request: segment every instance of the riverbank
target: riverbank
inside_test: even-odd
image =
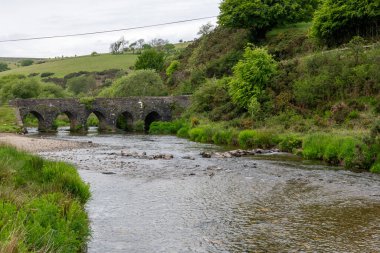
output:
[[[7,133],[0,133],[0,144],[4,144],[13,146],[20,150],[34,153],[46,151],[55,151],[72,149],[89,148],[97,146],[97,145],[92,143],[86,142],[77,142],[62,140],[56,140],[39,137],[40,138],[33,138],[25,136],[15,134]]]
[[[366,133],[357,134],[344,132],[339,132],[314,131],[310,133],[280,132],[270,129],[248,129],[244,130],[236,128],[220,123],[215,123],[207,122],[205,125],[198,122],[188,122],[184,120],[178,120],[171,122],[156,122],[152,123],[149,132],[153,134],[175,134],[179,137],[186,138],[196,142],[207,143],[229,146],[234,148],[251,149],[259,148],[264,149],[278,148],[280,151],[293,153],[309,160],[322,160],[329,164],[336,166],[337,165],[350,169],[357,169],[376,173],[380,173],[380,121],[373,125],[373,127]]]
[[[66,163],[49,161],[20,150],[27,150],[34,153],[44,150],[68,150],[80,147],[86,144],[42,139],[36,139],[8,134],[0,134],[0,252],[85,252],[90,233],[90,225],[84,206],[90,197],[89,186],[82,181],[75,167]],[[17,149],[10,146],[14,145]]]

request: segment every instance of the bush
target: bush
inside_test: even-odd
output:
[[[177,131],[177,137],[184,138],[190,138],[189,133],[190,128],[187,126],[185,126],[181,128]]]
[[[0,62],[0,72],[6,71],[9,70],[8,64],[6,63]]]
[[[177,121],[167,122],[159,122],[161,121],[152,122],[152,123],[149,128],[149,134],[177,134],[178,130],[180,130],[185,124],[186,123],[182,120],[175,120]]]
[[[373,164],[370,170],[370,172],[375,173],[376,173],[380,174],[380,161],[378,161],[374,164]]]
[[[190,140],[197,142],[206,143],[211,143],[214,141],[212,140],[213,134],[213,128],[210,126],[205,125],[207,126],[198,127],[190,129],[188,133],[189,135]]]
[[[194,93],[192,97],[192,102],[190,110],[195,113],[201,113],[205,116],[209,118],[213,121],[224,120],[229,120],[237,116],[239,110],[232,102],[231,97],[228,92],[228,78],[217,80],[213,79],[209,80]]]
[[[99,96],[103,96],[106,95],[112,97],[142,96],[158,96],[167,95],[166,87],[165,87],[161,78],[154,70],[137,70],[127,76],[120,78],[115,81],[111,87],[107,88],[100,93]]]
[[[236,64],[233,69],[233,77],[230,82],[230,93],[233,100],[239,107],[247,109],[252,97],[256,97],[260,102],[262,95],[262,93],[266,88],[273,75],[276,73],[277,65],[276,61],[268,53],[266,49],[262,48],[255,48],[247,47],[244,52],[243,59]]]
[[[20,60],[20,65],[23,66],[29,66],[33,64],[35,62],[33,60],[29,59],[25,59],[21,61]]]
[[[238,134],[236,130],[232,129],[225,129],[221,130],[216,130],[212,138],[213,142],[214,143],[220,145],[225,145],[236,146],[237,142],[237,138]]]
[[[143,51],[141,55],[140,54],[135,64],[135,68],[136,70],[149,69],[153,69],[157,71],[159,71],[163,70],[164,64],[164,53],[155,49],[148,49]]]
[[[69,91],[76,95],[83,94],[88,94],[96,88],[96,81],[93,75],[85,76],[87,75],[81,75],[83,76],[73,77],[67,80],[67,86],[68,91]]]
[[[51,72],[43,72],[45,73],[41,73],[40,77],[41,75],[41,78],[49,77],[55,74]]]
[[[303,147],[303,156],[307,159],[323,160],[331,164],[335,164],[336,165],[341,164],[348,168],[352,168],[358,166],[364,169],[365,161],[359,162],[354,160],[363,154],[363,152],[358,153],[358,147],[364,147],[362,143],[358,140],[352,137],[343,137],[330,134],[324,134],[318,133],[309,135],[304,138]]]
[[[281,136],[280,139],[279,145],[279,149],[284,152],[293,152],[293,151],[302,147],[302,138],[299,137],[295,135],[288,135],[284,136]]]
[[[273,133],[269,131],[244,130],[239,133],[239,135],[238,140],[241,147],[246,149],[251,148],[261,148],[266,149],[271,148],[277,145],[278,143],[278,137]]]

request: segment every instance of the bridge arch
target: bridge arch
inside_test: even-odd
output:
[[[124,111],[117,116],[116,121],[116,127],[121,130],[128,131],[132,131],[133,129],[134,118],[132,114],[128,111]]]
[[[75,130],[77,126],[77,121],[76,114],[71,112],[67,110],[64,110],[58,113],[54,116],[54,120],[53,127],[56,128],[58,127],[55,125],[54,125],[56,120],[57,120],[60,115],[66,115],[69,120],[70,124],[70,130]]]
[[[99,122],[98,129],[100,131],[105,130],[109,127],[108,126],[107,120],[105,114],[97,110],[93,110],[89,112],[85,118],[86,122],[92,113],[95,115]]]
[[[151,124],[155,121],[160,121],[162,120],[162,116],[156,111],[152,111],[146,115],[144,121],[144,129],[147,133],[148,132]]]
[[[46,131],[45,120],[42,114],[34,110],[30,110],[32,111],[26,111],[22,117],[22,121],[25,128],[26,124],[25,123],[28,116],[29,115],[31,115],[38,119],[38,130],[41,131]]]

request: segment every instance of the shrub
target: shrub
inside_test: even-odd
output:
[[[245,50],[243,57],[233,68],[233,77],[230,82],[230,93],[234,102],[241,107],[247,109],[250,100],[254,96],[260,101],[262,94],[272,77],[276,72],[277,64],[271,55],[270,56],[265,48],[252,48],[248,46]]]
[[[168,77],[172,77],[173,73],[180,67],[180,62],[177,60],[175,60],[171,62],[169,66],[166,70],[166,74]]]
[[[307,159],[318,159],[323,160],[331,164],[343,164],[347,168],[351,168],[356,167],[365,168],[366,159],[367,158],[363,157],[364,160],[360,161],[359,157],[365,155],[365,153],[361,151],[359,152],[358,148],[364,149],[363,143],[356,139],[352,137],[343,137],[330,134],[326,134],[316,133],[317,134],[312,134],[305,137],[303,143],[303,156]]]
[[[159,96],[166,95],[167,93],[166,89],[160,76],[153,70],[138,70],[124,77],[117,79],[109,89],[112,96],[113,97],[141,96]]]
[[[183,126],[185,127],[180,128],[177,133],[177,136],[181,138],[190,138],[189,133],[190,128],[187,126]]]
[[[40,77],[41,75],[41,79],[42,78],[48,77],[54,75],[54,73],[50,72],[43,72],[45,73],[41,73]]]
[[[241,147],[246,149],[251,148],[265,148],[263,149],[271,148],[277,145],[278,143],[278,137],[273,133],[269,131],[244,130],[239,133],[239,138],[238,136],[239,144]]]
[[[190,129],[188,133],[189,135],[190,140],[203,143],[212,143],[213,132],[213,128],[209,126],[201,126],[203,127],[198,127]]]
[[[83,76],[73,77],[67,80],[67,84],[68,90],[76,95],[83,94],[88,94],[96,88],[96,81],[93,75],[85,76],[87,75],[81,75]]]
[[[149,132],[151,134],[175,134],[185,125],[184,121],[180,120],[175,120],[177,121],[167,122],[162,122],[158,121],[154,122],[150,125]]]
[[[8,70],[9,70],[8,64],[6,63],[0,62],[0,72],[2,72]]]
[[[33,60],[29,59],[25,59],[21,61],[20,60],[20,65],[23,66],[29,66],[33,64],[35,62]]]
[[[280,139],[279,145],[279,149],[284,152],[292,152],[296,149],[298,149],[302,147],[302,138],[299,137],[295,135],[287,135],[285,136],[281,136]]]
[[[380,174],[380,161],[376,161],[378,162],[375,162],[372,166],[370,170],[370,172],[375,173],[376,173]]]
[[[161,71],[163,69],[164,65],[164,53],[155,49],[148,49],[143,51],[141,55],[140,54],[135,64],[135,68],[136,70],[149,69],[153,69],[157,71]]]

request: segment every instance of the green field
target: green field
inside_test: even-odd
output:
[[[118,69],[127,70],[134,65],[138,55],[128,53],[117,55],[107,54],[101,54],[94,56],[84,56],[53,59],[31,59],[37,61],[47,61],[39,64],[35,62],[32,66],[20,67],[16,65],[18,62],[27,58],[4,58],[0,57],[0,62],[6,62],[11,69],[0,73],[0,77],[11,74],[21,74],[28,75],[32,73],[36,73],[40,74],[46,72],[54,73],[54,77],[63,77],[68,74],[81,71],[87,71],[91,72],[96,71],[101,71],[111,69]],[[178,50],[186,48],[192,42],[185,42],[181,43],[175,44],[175,48]]]
[[[47,62],[40,64],[34,64],[30,66],[16,68],[6,71],[0,73],[0,76],[3,76],[11,74],[23,74],[27,75],[33,73],[39,73],[50,72],[54,73],[56,77],[63,77],[68,74],[75,72],[82,71],[102,71],[108,69],[121,69],[126,70],[130,67],[133,66],[138,56],[137,55],[127,54],[114,55],[108,54],[101,54],[96,56],[87,56],[75,57],[59,59],[48,60]]]

